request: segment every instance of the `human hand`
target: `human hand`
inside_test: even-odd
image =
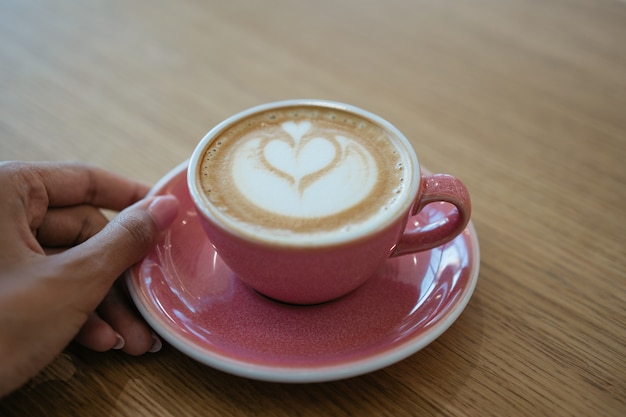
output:
[[[140,354],[160,347],[159,340],[125,302],[121,287],[114,284],[123,271],[144,257],[157,241],[161,232],[174,220],[178,210],[178,201],[172,195],[143,199],[148,187],[97,168],[69,163],[32,163],[0,162],[0,396],[20,386],[55,358],[73,338],[87,347],[99,351],[120,348],[131,354]],[[101,208],[121,211],[110,223],[101,212]]]

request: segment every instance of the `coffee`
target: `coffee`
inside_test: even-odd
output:
[[[249,115],[215,133],[205,148],[198,167],[200,184],[210,212],[240,233],[254,238],[291,244],[340,241],[364,235],[397,218],[399,210],[406,210],[407,199],[414,198],[410,191],[414,181],[413,162],[406,149],[409,145],[385,126],[340,109],[316,106],[298,105],[276,108]]]

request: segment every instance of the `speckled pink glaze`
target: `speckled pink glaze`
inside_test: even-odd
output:
[[[199,221],[220,257],[239,278],[259,292],[273,299],[294,304],[316,304],[329,301],[349,293],[363,284],[391,257],[427,250],[448,242],[464,230],[470,219],[471,205],[469,193],[461,181],[450,175],[422,175],[417,157],[410,143],[398,129],[376,115],[350,105],[318,100],[291,100],[283,102],[271,103],[250,109],[231,117],[214,128],[199,142],[190,159],[187,181],[191,196],[199,215]],[[205,193],[198,178],[206,148],[216,136],[230,125],[251,114],[261,113],[270,109],[288,107],[294,105],[306,105],[318,108],[338,108],[369,120],[385,129],[398,143],[398,150],[406,154],[406,160],[410,161],[411,177],[405,179],[407,197],[398,199],[406,204],[379,224],[378,228],[349,240],[345,239],[338,232],[336,243],[301,245],[290,243],[283,244],[239,231],[216,215],[208,207],[211,203],[204,197]],[[446,211],[446,217],[434,222],[424,222],[424,218],[418,221],[415,215],[432,203],[445,203],[454,205],[455,210]]]
[[[479,256],[476,235],[471,225],[449,243],[430,250],[390,259],[366,283],[344,297],[328,303],[311,306],[294,306],[271,301],[253,291],[238,279],[217,254],[203,231],[196,211],[190,198],[185,177],[186,165],[182,164],[154,187],[153,194],[174,194],[180,199],[181,209],[178,217],[154,250],[128,273],[128,287],[137,307],[152,327],[167,341],[183,352],[201,362],[229,373],[262,380],[288,382],[317,382],[345,378],[376,370],[405,358],[430,343],[454,322],[471,297],[478,276]],[[447,219],[455,209],[449,203],[427,205],[415,218],[416,223],[429,224]]]

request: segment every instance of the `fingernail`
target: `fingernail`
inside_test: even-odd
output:
[[[176,197],[172,195],[163,195],[155,198],[150,204],[148,208],[148,211],[153,218],[159,230],[165,230],[173,222],[177,215],[179,207],[179,203]]]
[[[125,345],[125,341],[123,337],[119,334],[116,334],[116,339],[117,339],[116,343],[112,348],[112,349],[117,350],[122,349]]]
[[[162,346],[162,343],[159,337],[154,334],[152,334],[153,343],[148,351],[148,352],[153,353],[155,353],[161,350]]]

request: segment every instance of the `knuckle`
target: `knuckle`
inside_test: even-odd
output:
[[[143,216],[133,214],[125,217],[123,220],[119,220],[120,225],[125,231],[130,240],[129,244],[133,246],[144,247],[148,246],[153,242],[155,234],[155,227],[150,220]]]

